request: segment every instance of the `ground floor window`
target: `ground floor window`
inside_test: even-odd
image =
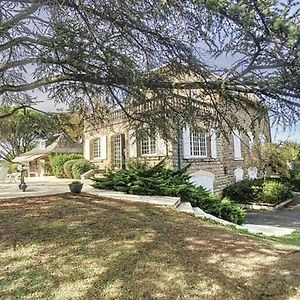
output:
[[[156,141],[154,137],[143,137],[141,141],[141,154],[144,155],[155,154],[156,152]]]
[[[123,168],[122,167],[122,142],[121,135],[116,135],[114,139],[114,159],[115,167],[119,169]]]
[[[93,155],[94,159],[101,158],[101,145],[100,138],[99,138],[93,141]]]
[[[202,132],[195,131],[191,131],[190,134],[190,153],[191,157],[207,157],[207,140],[206,133]]]

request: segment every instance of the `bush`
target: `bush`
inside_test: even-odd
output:
[[[45,174],[49,175],[47,176],[52,176],[54,175],[51,165],[49,161],[46,161],[44,166],[44,170]]]
[[[58,177],[59,178],[66,178],[66,176],[64,172],[64,163],[70,160],[79,159],[81,159],[83,156],[80,154],[52,154],[50,157],[50,163],[54,176]]]
[[[298,169],[294,171],[292,175],[290,181],[288,178],[288,180],[291,184],[292,185],[292,189],[295,191],[300,191],[300,169],[299,171]]]
[[[220,206],[220,210],[219,214],[220,218],[227,220],[233,223],[240,224],[242,224],[245,218],[245,214],[244,210],[239,207],[233,203],[233,202],[226,198],[224,198],[221,202]]]
[[[182,201],[190,201],[193,207],[197,206],[214,216],[221,217],[229,221],[241,224],[245,217],[243,210],[229,200],[224,201],[216,195],[210,193],[203,188],[194,186],[189,180],[190,178],[187,172],[189,165],[182,169],[176,171],[170,170],[164,167],[164,161],[163,161],[152,167],[145,163],[136,162],[129,166],[128,170],[120,170],[114,173],[111,171],[105,174],[103,178],[94,178],[93,187],[100,189],[109,189],[126,192],[130,194],[149,195],[179,196]]]
[[[287,184],[282,183],[282,182],[271,181],[267,181],[263,183],[262,188],[262,192],[260,196],[260,198],[258,198],[258,202],[268,203],[275,204],[280,202],[286,200],[292,196],[291,187]]]
[[[78,179],[80,179],[82,174],[83,174],[88,171],[95,168],[94,164],[84,159],[79,159],[73,164],[72,168],[72,172],[73,178]]]
[[[292,191],[291,185],[287,182],[281,180],[275,179],[268,179],[264,181],[263,179],[259,179],[255,180],[244,180],[231,185],[227,187],[223,190],[223,197],[228,197],[236,203],[246,204],[257,203],[266,203],[275,204],[286,200],[292,196]]]
[[[259,194],[261,193],[261,188],[263,181],[262,179],[250,180],[247,179],[230,185],[226,187],[223,191],[223,197],[227,197],[234,201],[234,202],[244,204],[248,204],[256,201],[254,200],[258,198],[259,198]]]
[[[64,174],[65,174],[67,178],[73,178],[73,174],[72,169],[73,165],[80,159],[71,159],[73,160],[69,160],[65,162],[63,166]]]

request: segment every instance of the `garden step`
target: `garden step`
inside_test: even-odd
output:
[[[192,214],[194,214],[194,212],[193,207],[192,207],[190,202],[181,202],[177,208],[176,207],[177,211],[184,212]]]
[[[205,217],[206,215],[206,214],[203,210],[198,207],[194,207],[193,209],[195,214],[195,216],[201,217]]]

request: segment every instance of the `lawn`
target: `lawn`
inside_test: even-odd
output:
[[[169,208],[159,208],[147,205],[99,198],[87,195],[75,196],[66,194],[58,196],[16,199],[12,200],[0,200],[0,299],[176,299],[300,299],[300,247],[292,245],[284,245],[277,242],[253,238],[225,228],[204,222],[192,216],[177,212]]]

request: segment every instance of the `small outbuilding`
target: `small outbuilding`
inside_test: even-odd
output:
[[[17,163],[24,165],[28,171],[28,176],[45,176],[50,175],[49,168],[49,159],[50,155],[54,153],[65,154],[70,154],[72,153],[79,154],[83,153],[83,148],[82,144],[74,141],[67,135],[64,133],[57,135],[47,139],[40,140],[36,147],[29,151],[24,153],[19,156],[15,157],[12,162]]]

